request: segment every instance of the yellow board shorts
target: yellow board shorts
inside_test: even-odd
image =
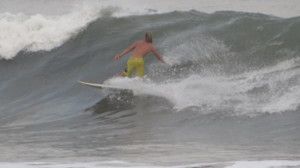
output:
[[[126,76],[129,77],[131,77],[134,72],[135,72],[137,76],[142,77],[144,76],[144,60],[143,58],[131,57],[127,62],[127,72]]]

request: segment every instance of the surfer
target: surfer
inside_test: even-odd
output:
[[[123,56],[129,53],[130,52],[132,52],[132,56],[128,59],[127,64],[127,72],[124,71],[122,76],[124,76],[131,77],[133,72],[135,72],[139,77],[143,77],[144,75],[144,57],[151,52],[155,55],[158,60],[164,63],[166,63],[165,62],[162,57],[152,43],[152,34],[148,32],[146,33],[145,34],[145,39],[143,40],[138,41],[134,43],[124,50],[121,54],[117,54],[114,58],[114,60],[118,60]]]

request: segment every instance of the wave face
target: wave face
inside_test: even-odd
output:
[[[236,161],[251,158],[251,160],[294,160],[299,158],[300,79],[300,17],[286,19],[260,14],[237,12],[217,12],[210,14],[194,11],[122,17],[110,17],[115,8],[110,8],[99,14],[99,11],[88,13],[76,23],[65,22],[70,18],[83,16],[72,14],[64,15],[60,18],[39,16],[30,16],[1,14],[1,23],[9,20],[9,24],[1,24],[0,29],[8,32],[18,30],[7,42],[0,41],[0,56],[5,59],[0,60],[0,137],[1,161],[24,161],[50,159],[84,159],[125,160],[132,163],[171,165],[221,161]],[[153,31],[155,44],[169,65],[159,64],[152,55],[146,58],[147,76],[146,80],[112,77],[123,69],[126,63],[125,58],[118,62],[113,62],[112,57],[137,39],[142,38],[145,31]],[[105,90],[100,91],[80,86],[78,80],[98,81],[135,90],[132,94]]]

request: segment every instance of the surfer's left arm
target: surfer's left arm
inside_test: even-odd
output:
[[[133,50],[136,46],[136,43],[133,43],[133,44],[124,50],[121,54],[117,54],[114,58],[114,60],[118,60],[123,56],[127,54]]]
[[[163,63],[166,63],[163,59],[162,57],[158,52],[155,47],[152,47],[152,50],[151,50],[154,55],[155,55],[157,59]]]

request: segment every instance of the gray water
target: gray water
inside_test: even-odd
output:
[[[122,167],[138,164],[156,166],[173,166],[194,167],[189,165],[220,167],[230,166],[232,162],[241,161],[281,160],[298,161],[300,156],[299,112],[300,96],[300,60],[299,56],[300,32],[300,18],[296,17],[287,19],[261,14],[226,11],[209,14],[192,10],[187,12],[173,12],[162,14],[130,16],[120,18],[110,17],[98,18],[60,46],[49,51],[22,51],[10,60],[0,59],[0,161],[13,163],[42,162],[50,163],[71,162],[102,162],[97,165],[105,167],[105,161],[125,161],[120,163]],[[152,54],[146,58],[147,68],[147,80],[115,78],[109,79],[122,70],[126,64],[125,58],[118,62],[112,62],[112,56],[136,40],[143,37],[143,33],[152,30],[155,44],[164,56],[169,65],[158,64]],[[133,93],[104,90],[97,90],[79,85],[78,80],[105,82],[139,90]]]

